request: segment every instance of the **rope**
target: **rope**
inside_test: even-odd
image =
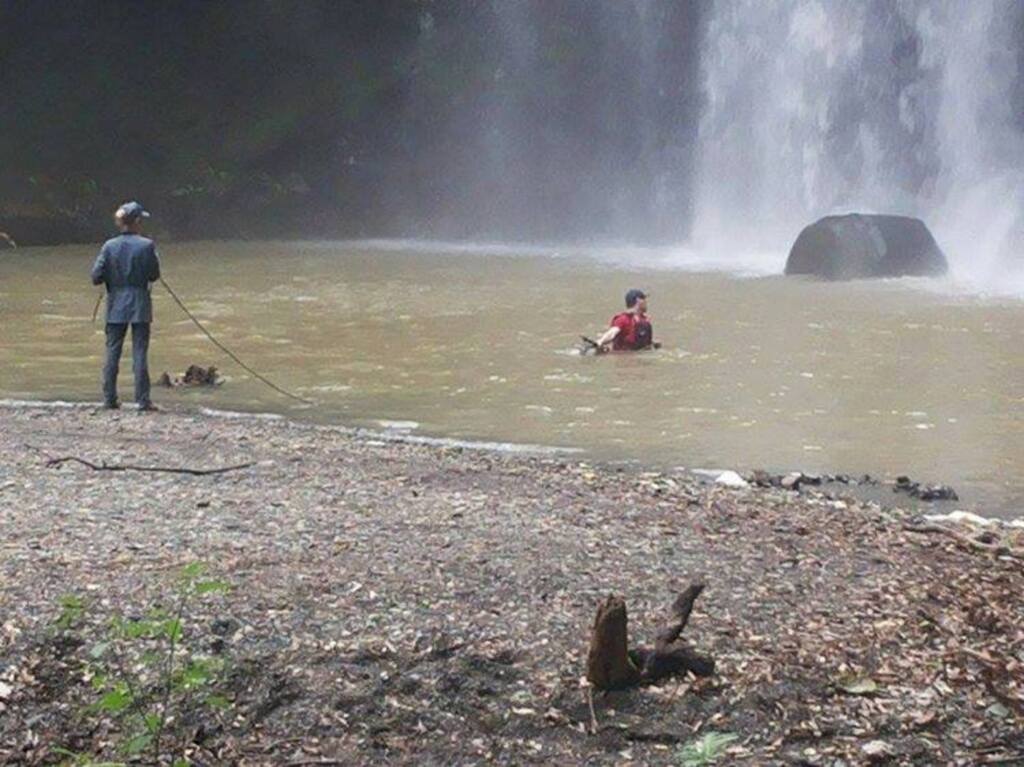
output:
[[[188,317],[206,336],[209,340],[242,368],[272,389],[285,396],[311,406],[313,402],[288,391],[279,386],[247,365],[236,355],[213,336],[189,310],[165,280],[161,277],[159,281],[177,304]]]

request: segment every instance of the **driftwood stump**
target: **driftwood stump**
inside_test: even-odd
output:
[[[641,673],[629,656],[627,642],[627,614],[624,599],[610,595],[605,602],[599,607],[592,632],[587,662],[587,679],[597,688],[606,690],[617,689],[633,686],[640,681]]]
[[[650,683],[681,672],[690,671],[699,676],[710,676],[714,671],[714,660],[697,653],[679,638],[689,618],[696,600],[704,589],[703,583],[693,583],[671,605],[672,621],[657,633],[654,648],[641,647],[629,651],[627,634],[628,622],[625,602],[621,597],[609,596],[598,610],[592,632],[587,661],[587,679],[594,687],[604,690],[622,689],[643,683]]]

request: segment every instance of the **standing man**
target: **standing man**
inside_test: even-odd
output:
[[[138,202],[127,202],[117,209],[114,218],[121,234],[104,243],[92,269],[91,278],[94,285],[105,284],[107,295],[106,320],[106,357],[103,372],[104,408],[115,409],[121,407],[117,395],[117,377],[124,339],[129,325],[131,326],[135,399],[141,412],[157,410],[150,400],[150,382],[147,357],[152,318],[151,283],[160,277],[159,259],[153,241],[141,235],[142,220],[150,216]]]
[[[595,343],[599,351],[606,351],[610,343],[614,351],[632,351],[650,348],[657,348],[661,345],[653,341],[653,328],[647,313],[647,298],[644,292],[638,289],[630,289],[625,296],[626,311],[616,315],[612,319],[609,327]]]

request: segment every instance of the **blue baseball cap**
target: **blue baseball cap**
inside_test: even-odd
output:
[[[143,207],[140,203],[133,201],[122,204],[115,213],[115,216],[125,221],[133,221],[142,218],[147,218],[151,216]]]
[[[647,297],[644,291],[635,288],[628,291],[625,296],[625,302],[626,308],[632,308],[641,299],[646,299]]]

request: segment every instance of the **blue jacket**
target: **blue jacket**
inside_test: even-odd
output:
[[[160,277],[159,259],[153,241],[140,235],[125,233],[111,239],[104,243],[92,269],[91,278],[94,285],[105,284],[107,292],[106,323],[152,323],[152,305],[149,285]]]

